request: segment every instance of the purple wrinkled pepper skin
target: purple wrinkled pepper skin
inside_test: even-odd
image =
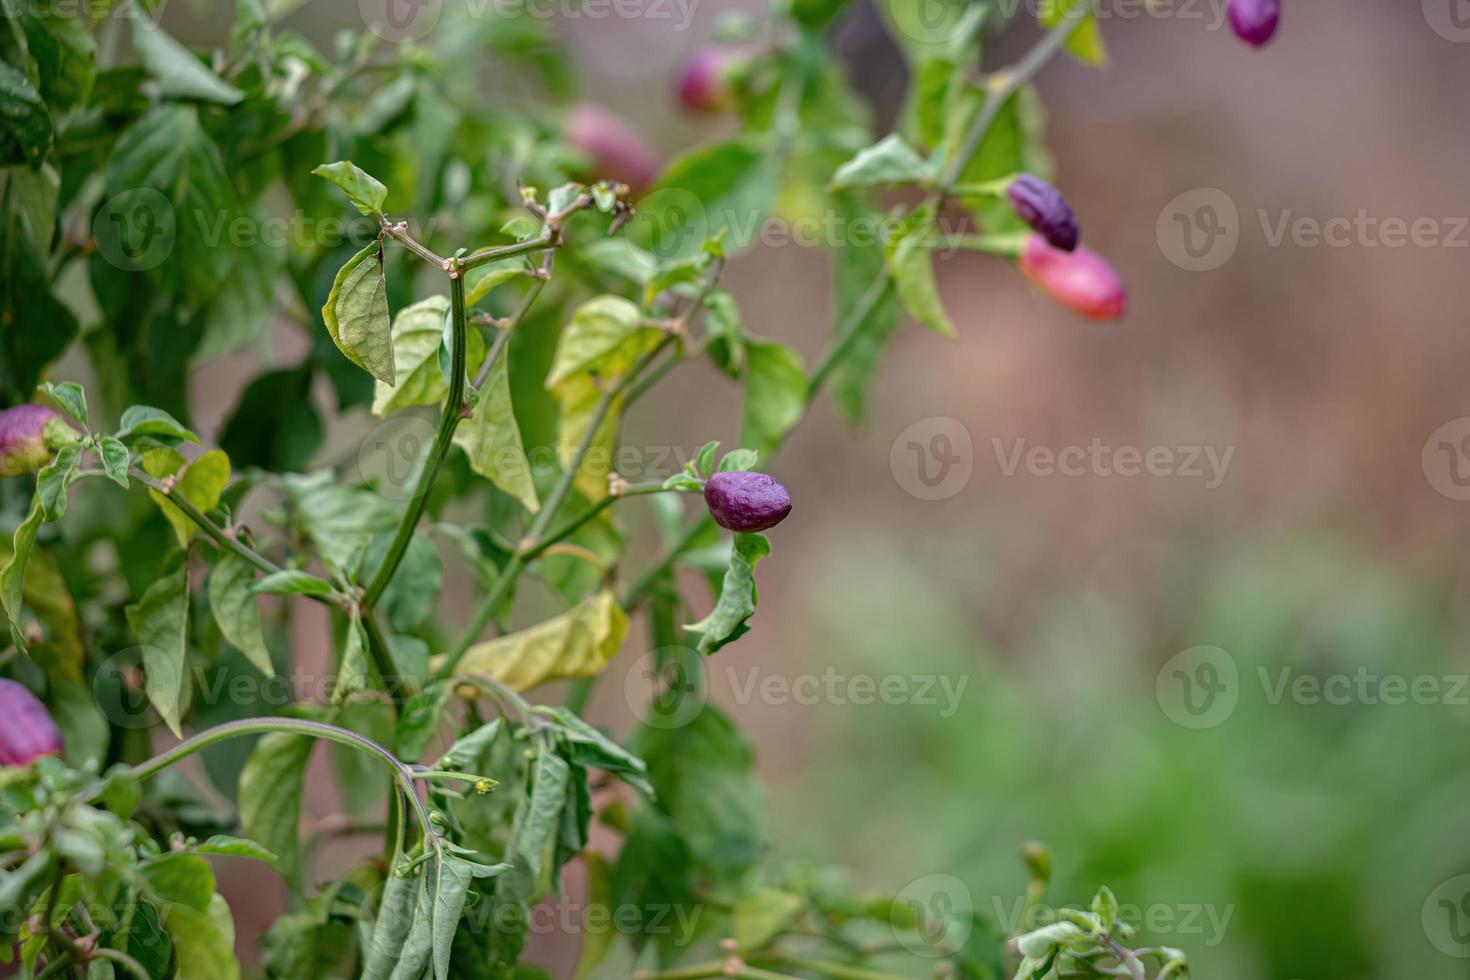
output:
[[[1240,38],[1255,47],[1261,47],[1273,37],[1279,24],[1281,0],[1228,0],[1227,11],[1232,28]]]
[[[0,766],[25,766],[42,756],[62,754],[63,746],[61,732],[44,705],[23,685],[7,679],[0,679]]]
[[[1022,174],[1013,181],[1007,191],[1007,198],[1014,212],[1034,230],[1040,234],[1055,248],[1068,252],[1075,250],[1080,238],[1079,225],[1071,208],[1059,190],[1050,184],[1030,174]]]
[[[31,404],[23,404],[0,412],[0,477],[19,475],[34,472],[49,462],[51,453],[46,449],[44,436],[46,425],[52,419],[60,416],[48,407]]]
[[[766,474],[745,471],[715,473],[706,483],[705,497],[710,513],[720,526],[732,531],[752,533],[767,530],[777,525],[790,514],[792,507],[789,494],[785,487]]]

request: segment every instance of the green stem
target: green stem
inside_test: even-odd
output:
[[[408,232],[406,223],[393,223],[386,216],[379,214],[380,226],[384,235],[394,238],[427,263],[431,264],[442,271],[450,271],[450,261],[438,255],[417,240]]]
[[[398,667],[392,657],[381,629],[376,620],[375,611],[371,608],[365,608],[360,611],[361,622],[368,641],[369,651],[375,666],[386,688],[396,707],[401,710],[405,702],[415,693],[410,683],[398,673]]]
[[[577,517],[569,521],[556,531],[549,533],[524,552],[528,562],[538,558],[547,550],[569,537],[619,501],[633,497],[650,495],[665,492],[678,492],[673,490],[665,490],[662,480],[624,487],[619,493],[605,497]]]
[[[93,949],[90,955],[92,959],[102,959],[109,960],[119,965],[127,972],[138,980],[151,980],[149,972],[134,958],[118,950],[104,947],[98,947]]]
[[[557,237],[553,234],[543,234],[537,238],[515,244],[485,249],[460,258],[457,264],[462,271],[468,271],[497,261],[546,249],[553,249],[557,247]]]
[[[784,954],[773,954],[771,958],[778,963],[800,970],[816,972],[833,980],[906,980],[906,978],[891,973],[860,968],[838,963],[810,958]],[[766,957],[755,957],[762,959]]]
[[[688,525],[658,563],[643,573],[626,592],[620,603],[626,611],[631,612],[648,596],[654,585],[666,572],[696,537],[708,528],[713,519],[706,515]]]
[[[363,599],[364,608],[372,608],[390,583],[411,542],[433,486],[451,449],[454,433],[463,415],[466,373],[467,322],[463,271],[452,271],[450,277],[452,308],[452,342],[449,392],[441,415],[440,425],[428,457],[420,474],[413,498],[409,501],[382,564],[367,589]]]
[[[324,723],[295,718],[266,718],[227,722],[196,735],[133,768],[134,775],[141,781],[149,778],[203,749],[234,738],[277,732],[293,733],[343,744],[375,755],[391,769],[396,783],[413,805],[427,840],[434,836],[427,809],[417,794],[412,771],[391,752],[373,740],[346,729]]]
[[[45,980],[58,975],[72,964],[73,957],[70,952],[64,952],[63,954],[50,962],[40,971],[35,974],[35,980]]]

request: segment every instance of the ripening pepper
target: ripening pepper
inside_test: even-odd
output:
[[[1126,304],[1126,290],[1119,276],[1106,260],[1089,248],[1080,245],[1073,253],[1051,247],[1038,233],[1028,238],[1019,263],[1021,272],[1061,304],[1087,318],[1097,320],[1115,320],[1123,315]]]
[[[1260,47],[1273,38],[1279,24],[1281,0],[1228,0],[1227,12],[1232,28],[1240,38],[1255,47]]]
[[[22,404],[0,412],[0,477],[20,475],[37,471],[48,463],[51,457],[46,438],[48,425],[65,426],[57,413],[48,407],[32,404]]]
[[[1013,211],[1034,230],[1040,234],[1054,247],[1067,253],[1076,250],[1080,235],[1078,224],[1073,211],[1059,190],[1050,184],[1030,174],[1023,174],[1014,179],[1007,189],[1007,198]]]
[[[735,532],[760,532],[776,526],[790,514],[792,506],[789,494],[785,487],[766,474],[746,471],[716,472],[706,483],[704,494],[710,513],[720,526]]]
[[[678,80],[679,101],[687,110],[697,113],[711,114],[723,112],[730,107],[734,93],[733,76],[746,64],[747,56],[735,48],[717,45],[707,45],[697,49],[681,71]]]
[[[61,732],[44,705],[26,687],[12,680],[0,679],[0,766],[25,766],[42,756],[62,754],[63,746]]]
[[[582,104],[573,109],[565,122],[565,135],[568,142],[592,160],[592,173],[587,176],[596,179],[610,179],[626,184],[636,195],[644,192],[654,183],[662,166],[660,158],[641,136],[619,117],[596,105]]]

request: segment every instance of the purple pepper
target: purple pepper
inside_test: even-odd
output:
[[[59,417],[55,411],[47,407],[33,404],[23,404],[0,412],[0,477],[19,475],[34,472],[49,462],[51,455],[45,444],[45,430],[48,422]]]
[[[23,685],[7,679],[0,679],[0,766],[25,766],[42,756],[61,754],[63,749],[61,732],[44,705]]]
[[[1255,47],[1260,47],[1269,41],[1276,32],[1280,17],[1280,0],[1228,0],[1227,11],[1232,28],[1240,38]]]
[[[1061,193],[1052,185],[1030,174],[1021,174],[1007,188],[1007,198],[1014,212],[1033,229],[1039,233],[1054,247],[1070,253],[1077,247],[1080,236],[1078,224],[1073,211]]]
[[[706,482],[705,499],[712,516],[721,527],[738,532],[759,532],[774,527],[788,516],[792,508],[790,497],[785,487],[766,474],[746,471],[717,472]]]

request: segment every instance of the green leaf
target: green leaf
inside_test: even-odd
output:
[[[264,736],[258,741],[241,774],[238,794],[241,824],[248,837],[277,856],[274,865],[289,882],[298,880],[300,858],[298,836],[305,775],[314,743],[309,737],[279,732]]]
[[[472,880],[493,877],[505,870],[504,865],[490,866],[476,863],[442,851],[433,861],[427,886],[432,890],[432,957],[435,980],[448,980],[453,942],[460,923]],[[417,974],[404,973],[405,980],[415,980]]]
[[[53,461],[38,472],[36,494],[41,503],[44,518],[49,524],[61,520],[66,514],[68,503],[68,489],[77,476],[80,459],[80,448],[74,444],[62,448],[56,455]]]
[[[252,840],[228,835],[214,835],[195,848],[196,853],[213,855],[241,857],[273,864],[278,860],[277,855]]]
[[[391,385],[376,381],[372,413],[382,417],[394,410],[410,406],[438,404],[448,395],[449,381],[439,366],[438,358],[450,305],[447,297],[435,296],[404,309],[394,318],[391,330],[394,352],[396,383]],[[470,371],[476,370],[484,358],[484,341],[478,331],[470,331],[467,340],[467,366]]]
[[[719,468],[719,472],[749,471],[754,469],[759,464],[759,454],[752,450],[746,449],[737,449],[727,453],[721,461]]]
[[[164,95],[182,99],[194,99],[226,105],[234,105],[244,100],[244,93],[224,81],[208,69],[197,56],[145,17],[132,17],[134,47],[148,72]]]
[[[519,501],[532,513],[540,512],[540,503],[518,423],[513,410],[509,371],[509,351],[505,351],[497,358],[480,390],[480,396],[472,417],[462,421],[455,431],[454,443],[464,451],[473,470]]]
[[[565,613],[522,631],[471,647],[458,666],[456,676],[488,675],[516,691],[523,691],[554,680],[594,676],[602,671],[619,650],[627,634],[628,619],[610,591],[603,591]]]
[[[167,412],[153,407],[134,405],[124,410],[120,422],[121,428],[116,437],[121,441],[132,445],[142,439],[164,440],[169,443],[188,442],[200,444],[199,437],[180,423]]]
[[[166,574],[146,590],[139,602],[125,609],[128,622],[139,643],[145,674],[145,691],[148,698],[175,736],[182,737],[180,720],[189,680],[186,663],[189,596],[186,560],[177,560],[177,569]]]
[[[48,382],[43,385],[43,392],[65,412],[85,428],[89,427],[89,416],[85,392],[81,386],[73,382],[54,384]]]
[[[389,980],[400,957],[414,922],[419,897],[426,886],[424,882],[426,871],[421,867],[408,875],[400,876],[395,868],[390,868],[379,904],[370,942],[364,956],[362,980]]]
[[[40,168],[51,145],[53,129],[50,115],[42,98],[26,76],[8,64],[0,61],[0,119],[5,119],[5,125],[0,128],[0,167],[24,163],[35,169]]]
[[[221,229],[242,212],[238,193],[229,176],[220,150],[204,126],[197,106],[191,104],[166,101],[126,129],[107,159],[107,201],[103,217],[98,218],[100,252],[109,262],[125,270],[144,269],[164,289],[201,306],[218,293],[226,279],[235,273],[238,253]]]
[[[899,297],[911,316],[921,324],[947,337],[955,337],[955,330],[939,295],[932,254],[934,239],[931,223],[932,209],[925,207],[911,214],[903,230],[888,244],[887,262],[897,287]]]
[[[892,286],[877,287],[875,283],[887,279],[885,249],[881,243],[854,243],[834,251],[836,328],[849,329],[849,322],[865,305],[870,311],[853,329],[853,337],[834,373],[833,396],[838,408],[851,424],[862,423],[867,417],[869,387],[879,358],[888,341],[902,324],[902,309]],[[832,202],[837,214],[852,226],[881,220],[864,198],[855,192],[833,194]],[[884,290],[876,300],[873,291],[879,288]]]
[[[1107,67],[1109,60],[1106,48],[1095,13],[1089,12],[1083,16],[1083,22],[1074,28],[1065,45],[1066,51],[1081,63],[1098,67]],[[1038,22],[1044,27],[1049,29],[1059,24],[1063,18],[1085,0],[1056,0],[1041,5],[1036,11]]]
[[[755,244],[760,227],[775,200],[778,184],[774,162],[766,147],[752,140],[741,139],[696,149],[670,163],[654,188],[639,205],[639,214],[630,231],[637,236],[637,243],[664,259],[701,252],[708,240],[724,234],[731,253],[745,250]]]
[[[878,143],[863,150],[834,173],[831,186],[835,188],[913,183],[927,186],[940,177],[934,167],[924,159],[899,134],[890,134]]]
[[[602,733],[579,717],[567,707],[556,706],[538,709],[538,713],[554,718],[561,726],[563,738],[567,744],[569,760],[579,766],[599,768],[616,776],[646,795],[653,796],[653,788],[647,779],[647,767],[643,760]]]
[[[360,561],[375,535],[395,529],[399,514],[378,494],[340,484],[332,471],[321,471],[309,477],[290,475],[284,478],[284,487],[297,519],[292,526],[308,538],[321,557],[345,569]]]
[[[255,593],[252,587],[255,581],[256,569],[250,562],[232,552],[224,551],[209,577],[208,596],[213,616],[225,639],[243,653],[251,663],[267,677],[274,677],[275,671],[265,640]]]
[[[393,342],[387,302],[381,243],[374,242],[350,259],[337,274],[331,292],[322,312],[329,333],[339,350],[351,361],[390,387],[396,382]]]
[[[443,565],[433,541],[425,535],[416,534],[411,539],[400,566],[383,595],[380,604],[394,630],[405,635],[419,629],[433,612],[443,583]],[[386,553],[387,541],[381,538],[384,542],[381,549]]]
[[[283,570],[267,576],[251,585],[251,590],[258,595],[291,595],[324,596],[333,594],[335,590],[331,583],[300,570]]]
[[[530,271],[523,256],[496,262],[472,271],[467,278],[466,307],[473,307],[485,299],[497,287],[518,278],[529,276]]]
[[[99,443],[99,450],[106,476],[125,489],[130,487],[128,474],[131,463],[131,452],[123,442],[112,436],[102,436]]]
[[[358,610],[354,607],[348,626],[345,645],[332,694],[333,705],[341,707],[353,695],[369,687],[370,661],[367,638]]]
[[[366,216],[382,215],[388,189],[379,181],[347,160],[316,167],[312,173],[326,179],[344,191],[359,211]]]
[[[395,753],[405,761],[414,762],[421,758],[428,746],[437,734],[443,721],[443,713],[453,697],[453,684],[448,681],[438,681],[422,689],[405,703],[397,725],[395,737]]]
[[[49,252],[54,238],[60,187],[60,179],[54,167],[47,164],[36,170],[28,168],[12,168],[8,172],[10,190],[16,206],[24,216],[31,237],[43,252]]]
[[[435,768],[451,771],[473,772],[481,756],[501,734],[505,727],[504,720],[499,717],[458,739],[436,762]]]
[[[558,456],[563,467],[569,467],[593,420],[605,391],[588,375],[577,375],[565,382],[558,390],[559,411],[557,428]],[[615,398],[610,406],[590,445],[576,478],[575,489],[592,504],[607,496],[610,465],[615,451],[622,398]]]
[[[0,571],[0,599],[9,622],[12,641],[17,649],[23,653],[27,651],[21,617],[26,573],[38,531],[44,520],[40,498],[38,494],[33,499],[30,509],[25,519],[17,528],[13,535],[11,556]]]
[[[761,888],[741,897],[735,907],[733,929],[734,937],[740,950],[747,953],[761,950],[788,928],[805,907],[807,901],[799,895],[771,888]]]
[[[511,867],[502,880],[497,898],[510,897],[512,901],[529,902],[556,885],[550,879],[551,852],[560,823],[571,772],[567,763],[547,747],[543,747],[533,763],[531,793],[523,798],[517,809],[505,854]]]
[[[172,526],[181,546],[186,546],[198,530],[194,520],[175,505],[170,498],[181,496],[201,512],[206,514],[218,506],[222,493],[229,483],[231,475],[230,460],[221,450],[210,450],[186,465],[181,455],[171,449],[153,449],[143,456],[142,467],[150,476],[160,480],[172,478],[174,483],[169,497],[150,489],[149,494]]]
[[[224,898],[216,893],[211,899],[208,912],[202,912],[183,905],[169,905],[163,916],[164,924],[172,939],[175,951],[176,980],[239,980],[241,967],[234,954],[234,929],[228,906]]]
[[[612,370],[598,373],[624,373],[631,364],[625,342],[645,330],[645,336],[656,336],[658,331],[644,327],[644,318],[639,306],[626,299],[613,295],[603,295],[590,300],[579,307],[560,339],[552,369],[545,384],[549,388],[556,388],[574,375],[597,369],[616,352],[624,353]],[[629,345],[641,352],[642,345]]]
[[[705,620],[685,628],[690,631],[701,634],[698,646],[699,652],[710,655],[748,632],[747,622],[754,613],[759,600],[753,572],[758,561],[770,554],[770,543],[764,536],[758,534],[736,533],[729,566],[726,572],[716,607]]]
[[[746,391],[741,443],[765,456],[774,451],[801,419],[806,410],[807,388],[805,368],[799,354],[780,343],[751,341],[747,346]]]
[[[163,901],[166,906],[177,904],[206,913],[216,889],[216,880],[212,868],[206,860],[196,855],[181,851],[164,853],[141,862],[137,870],[152,896]]]

